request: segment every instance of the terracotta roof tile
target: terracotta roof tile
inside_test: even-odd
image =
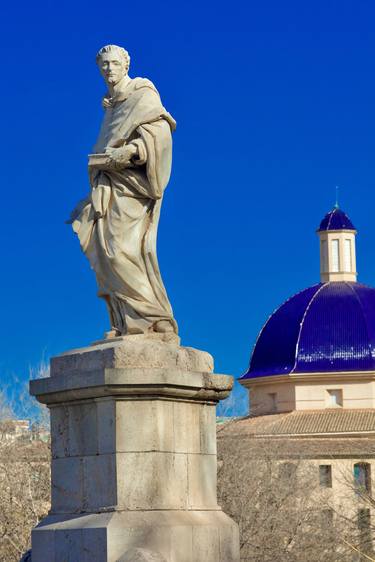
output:
[[[375,410],[322,410],[294,412],[243,418],[238,419],[219,425],[217,429],[219,449],[224,446],[225,439],[239,440],[238,446],[246,449],[248,456],[267,455],[271,450],[273,456],[281,458],[289,457],[322,458],[342,457],[353,458],[375,457]]]
[[[366,433],[375,433],[375,410],[369,409],[364,410],[360,409],[354,410],[329,409],[325,410],[303,411],[296,411],[285,413],[276,414],[243,418],[231,423],[231,431],[255,435],[291,436],[296,435],[329,434],[338,434],[343,433],[347,434]],[[223,429],[227,427],[227,424],[223,424]]]

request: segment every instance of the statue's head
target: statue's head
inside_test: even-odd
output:
[[[111,85],[117,84],[128,72],[130,64],[130,57],[128,53],[124,48],[114,45],[108,45],[101,48],[98,52],[96,57],[96,61],[102,75],[106,82]]]

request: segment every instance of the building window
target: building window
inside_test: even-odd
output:
[[[326,488],[331,488],[332,486],[332,469],[331,465],[320,465],[319,468],[319,474],[320,486]]]
[[[368,553],[372,552],[372,539],[371,518],[370,509],[367,508],[358,510],[358,524],[360,544],[361,551],[364,553]]]
[[[322,272],[327,272],[328,270],[328,253],[327,240],[322,240],[321,243],[321,264]]]
[[[321,524],[322,528],[325,532],[329,532],[332,531],[333,526],[334,522],[334,513],[332,509],[323,509],[321,512]]]
[[[277,393],[269,393],[270,403],[270,411],[273,412],[277,412]]]
[[[351,272],[352,270],[351,248],[351,240],[349,239],[345,239],[344,242],[344,271],[347,272]]]
[[[354,481],[355,487],[358,492],[364,492],[371,493],[371,465],[368,463],[356,463],[354,466]]]
[[[333,239],[331,242],[332,263],[332,269],[331,267],[332,272],[339,272],[340,268],[339,269],[340,264],[339,259],[339,239]]]
[[[328,396],[328,407],[332,408],[337,407],[342,407],[343,405],[343,391],[340,389],[329,389],[331,390],[327,390]]]

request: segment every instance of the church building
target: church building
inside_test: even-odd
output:
[[[359,497],[363,492],[374,498],[373,478],[375,469],[375,289],[357,282],[355,242],[357,231],[349,217],[336,205],[322,220],[318,229],[320,260],[320,282],[301,291],[284,302],[266,321],[255,342],[248,370],[238,381],[249,391],[250,414],[223,427],[217,434],[222,447],[227,437],[247,440],[247,454],[251,455],[252,443],[261,442],[270,444],[277,452],[279,462],[302,462],[311,472],[318,488],[323,492],[326,516],[331,505],[331,518],[340,510],[357,522],[365,540],[369,540],[374,519],[370,502],[362,501]]]
[[[320,246],[320,283],[307,288],[290,298],[275,311],[267,321],[259,334],[252,354],[249,369],[240,379],[241,384],[249,389],[252,413],[257,415],[279,412],[301,412],[340,409],[344,416],[359,419],[363,410],[369,410],[375,419],[375,289],[357,282],[355,240],[356,230],[348,216],[336,206],[321,222],[318,231]]]

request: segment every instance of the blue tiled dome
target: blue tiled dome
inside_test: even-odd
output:
[[[356,230],[353,224],[347,214],[337,207],[335,207],[328,213],[327,213],[321,222],[318,231],[341,230]]]
[[[253,351],[249,368],[242,378],[252,378],[293,373],[304,373],[356,371],[375,371],[375,289],[355,282],[330,282],[312,286],[293,296],[272,314],[260,332]]]

